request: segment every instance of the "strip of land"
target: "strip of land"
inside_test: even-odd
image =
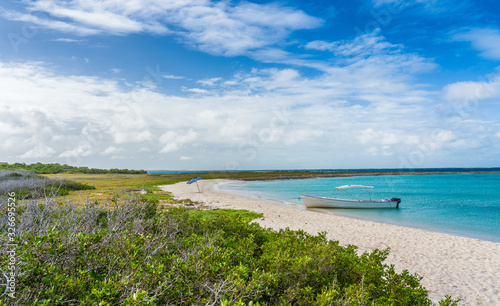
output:
[[[462,299],[459,305],[500,305],[500,243],[491,242],[387,224],[373,222],[290,207],[252,198],[220,191],[217,186],[227,180],[205,180],[197,182],[202,192],[198,192],[196,185],[188,185],[184,182],[171,185],[161,186],[163,190],[171,192],[178,198],[202,202],[215,208],[245,209],[263,214],[263,218],[255,221],[262,226],[276,230],[288,228],[295,230],[301,229],[311,234],[326,232],[329,239],[337,240],[343,245],[352,244],[358,246],[360,251],[370,251],[376,248],[381,249],[390,248],[391,252],[386,262],[395,265],[398,271],[406,269],[411,273],[417,273],[424,278],[421,283],[428,289],[431,300],[437,301],[447,295]]]

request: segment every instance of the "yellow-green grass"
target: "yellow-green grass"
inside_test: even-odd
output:
[[[87,184],[96,187],[92,190],[80,191],[72,191],[66,196],[60,197],[60,200],[75,201],[80,203],[84,203],[88,201],[108,201],[115,198],[119,195],[123,197],[128,197],[139,196],[137,192],[123,191],[126,189],[148,189],[148,193],[141,196],[150,199],[155,199],[167,201],[171,199],[171,195],[163,191],[157,186],[187,181],[196,176],[202,176],[208,179],[241,179],[245,180],[266,179],[291,179],[317,177],[325,177],[351,175],[356,175],[352,172],[347,173],[339,172],[307,171],[267,171],[245,172],[224,172],[195,173],[159,174],[71,174],[67,173],[59,174],[48,174],[43,176],[51,178],[56,178],[65,179]]]
[[[65,179],[87,184],[96,187],[92,190],[82,191],[73,191],[68,195],[60,198],[67,200],[75,201],[79,202],[94,201],[110,200],[119,195],[130,196],[135,193],[127,192],[123,192],[124,189],[141,188],[151,189],[148,195],[168,196],[167,192],[163,194],[156,186],[175,183],[183,180],[171,177],[166,177],[162,175],[142,174],[53,174],[51,175],[44,175],[50,178],[56,178]]]

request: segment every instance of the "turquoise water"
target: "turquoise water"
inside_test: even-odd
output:
[[[335,209],[329,211],[351,217],[417,228],[492,241],[500,242],[500,174],[452,174],[448,175],[414,175],[372,176],[294,180],[268,181],[255,181],[240,183],[231,183],[221,186],[221,189],[238,193],[286,203],[302,204],[300,193],[312,195],[331,197],[348,197],[340,191],[336,191],[334,187],[347,184],[356,184],[367,185],[376,187],[370,193],[372,198],[388,198],[397,197],[402,199],[399,209],[365,209],[361,210]]]

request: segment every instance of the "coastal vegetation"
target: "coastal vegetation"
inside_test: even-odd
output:
[[[91,190],[95,188],[90,185],[65,179],[49,178],[34,173],[21,170],[0,170],[0,194],[6,194],[14,192],[19,198],[37,198],[46,195],[52,195],[59,196],[68,195],[70,191]]]
[[[3,162],[0,165],[0,170],[23,170],[33,172],[40,174],[72,173],[102,174],[107,173],[134,174],[144,174],[148,171],[142,170],[116,169],[108,169],[110,170],[102,169],[70,166],[65,164],[52,163],[46,164],[40,162],[31,164],[21,163],[13,163],[11,164]]]
[[[172,195],[162,191],[156,186],[186,180],[185,175],[105,174],[61,174],[44,176],[44,180],[62,180],[92,187],[81,191],[70,191],[64,196],[45,188],[43,192],[33,193],[29,200],[23,199],[22,190],[3,191],[0,209],[6,212],[0,216],[0,235],[3,246],[0,250],[0,268],[5,276],[8,272],[11,253],[8,245],[15,246],[15,296],[4,295],[0,296],[0,305],[194,305],[432,305],[427,293],[420,283],[421,278],[406,271],[398,273],[392,267],[383,263],[390,250],[375,250],[370,253],[357,254],[355,246],[340,246],[337,241],[327,240],[324,234],[312,236],[302,231],[282,230],[278,232],[263,228],[250,221],[261,216],[255,213],[241,210],[207,210],[178,208]],[[0,294],[6,293],[14,285],[0,275]],[[447,296],[439,305],[456,305],[456,301]],[[9,235],[9,227],[16,226],[15,236]],[[6,181],[19,179],[10,172]],[[19,173],[26,177],[40,177],[33,174]],[[9,215],[14,202],[15,214]]]

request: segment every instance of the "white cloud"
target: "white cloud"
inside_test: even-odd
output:
[[[68,158],[77,157],[85,157],[91,155],[93,152],[93,147],[90,143],[82,142],[82,143],[75,147],[67,150],[58,155],[58,157]]]
[[[41,1],[37,1],[32,7],[33,10],[37,10],[48,13],[54,17],[74,20],[76,22],[92,28],[103,29],[114,34],[131,33],[140,32],[143,28],[144,25],[126,16],[105,10],[100,9],[95,6],[93,7],[87,6],[86,9],[84,7],[70,8],[63,3],[59,2]]]
[[[206,89],[196,88],[191,88],[181,87],[182,91],[187,92],[191,92],[199,94],[205,94],[209,92],[210,91],[204,90]]]
[[[47,146],[42,144],[39,144],[34,148],[30,150],[19,156],[19,158],[29,158],[27,159],[36,158],[44,158],[52,156],[56,151],[50,147]]]
[[[316,41],[311,41],[306,44],[305,47],[307,49],[317,50],[324,51],[332,51],[337,47],[339,43],[335,42],[330,42],[319,40],[314,40]]]
[[[324,135],[324,133],[322,130],[300,129],[296,129],[298,130],[293,130],[289,132],[285,141],[286,146],[287,145],[292,145],[298,143],[304,143],[313,142],[317,141],[318,138]]]
[[[320,25],[321,21],[318,19],[307,15],[303,12],[292,8],[283,7],[277,4],[273,4],[259,5],[254,3],[244,2],[241,5],[234,7],[232,16],[236,19],[241,20],[247,24],[258,25],[287,30],[285,29],[292,30],[309,29],[314,28]]]
[[[130,143],[138,143],[150,141],[152,138],[152,134],[149,129],[147,121],[141,113],[141,110],[134,107],[130,108],[126,107],[122,110],[118,111],[110,117],[109,128],[109,132],[112,136],[115,142],[119,144]]]
[[[392,44],[386,41],[384,37],[378,35],[378,31],[375,32],[358,36],[354,40],[330,42],[320,41],[312,41],[307,44],[305,48],[325,51],[327,50],[332,52],[337,56],[357,59],[376,55],[397,54],[401,53],[402,46]]]
[[[110,158],[113,160],[117,160],[117,159],[119,160],[123,160],[127,158],[124,156],[119,156],[115,155]]]
[[[88,28],[84,26],[75,25],[67,23],[62,21],[56,20],[43,19],[33,15],[28,14],[9,11],[0,11],[1,15],[6,19],[18,21],[27,22],[40,26],[44,28],[51,29],[67,33],[73,33],[77,35],[87,36],[88,35],[96,35],[101,33],[101,31],[94,29]]]
[[[456,137],[453,131],[447,130],[443,131],[439,131],[434,138],[442,142],[448,142],[454,140]]]
[[[146,147],[142,147],[137,151],[142,152],[151,152],[151,149]]]
[[[184,161],[187,160],[191,160],[192,158],[193,157],[186,156],[182,156],[181,155],[180,160]]]
[[[405,138],[398,135],[393,132],[381,131],[377,131],[371,128],[362,131],[358,137],[359,141],[363,144],[372,143],[383,145],[393,145],[398,144],[404,142]]]
[[[189,131],[183,132],[169,131],[160,136],[159,141],[162,144],[165,146],[160,150],[160,153],[168,153],[177,151],[184,145],[192,143],[197,139],[198,135],[194,130],[190,129]]]
[[[88,1],[84,2],[76,1],[61,1],[55,0],[39,1],[33,0],[31,1],[26,1],[26,13],[11,11],[4,11],[2,15],[7,19],[30,22],[46,28],[79,35],[84,35],[109,34],[119,35],[142,32],[149,32],[157,34],[164,34],[168,32],[167,28],[154,19],[146,19],[148,11],[133,4],[126,5],[125,11],[122,5],[118,6],[111,1]],[[44,14],[44,18],[37,17],[34,13],[40,13]],[[134,17],[139,17],[139,20],[135,20]],[[132,9],[132,11],[127,11],[127,9]]]
[[[179,10],[177,22],[185,30],[184,35],[188,41],[202,50],[212,54],[216,54],[232,56],[246,54],[250,51],[267,47],[283,41],[294,30],[315,28],[321,25],[321,20],[307,15],[301,11],[273,4],[263,4],[259,5],[244,2],[236,6],[230,6],[224,2],[220,2],[215,5],[193,6]]]
[[[315,28],[321,25],[322,21],[299,10],[276,4],[256,4],[245,2],[234,4],[224,1],[193,0],[177,1],[150,0],[140,2],[134,1],[122,2],[118,6],[114,0],[65,1],[57,0],[26,0],[26,12],[8,11],[2,10],[0,14],[7,19],[34,23],[42,27],[79,35],[90,35],[105,34],[122,35],[143,32],[181,37],[188,43],[208,53],[229,56],[248,54],[248,52],[284,42],[292,31]],[[38,13],[44,14],[43,18],[35,16]]]
[[[183,76],[179,76],[167,74],[166,75],[162,75],[162,78],[169,79],[184,79],[184,77]]]
[[[401,5],[403,4],[407,6],[417,4],[423,4],[435,2],[435,0],[372,0],[373,4],[376,6],[386,5],[391,4],[396,4]]]
[[[121,148],[118,148],[113,146],[109,146],[109,147],[105,149],[102,153],[104,155],[109,155],[119,153],[125,151]]]
[[[213,78],[206,79],[202,80],[199,80],[198,83],[204,86],[213,86],[218,82],[222,80],[223,79],[219,77],[215,77]]]
[[[496,75],[487,80],[478,82],[471,81],[463,82],[458,82],[446,85],[443,89],[443,94],[446,100],[451,101],[478,101],[493,98],[500,97],[500,76]]]
[[[136,168],[178,168],[181,156],[192,157],[195,149],[197,156],[190,161],[189,166],[195,168],[223,169],[227,166],[245,168],[286,167],[322,167],[320,163],[338,167],[361,167],[357,162],[371,152],[375,161],[379,158],[399,164],[398,156],[417,150],[431,140],[431,153],[437,156],[447,150],[469,150],[486,147],[490,144],[476,139],[491,139],[498,133],[497,122],[464,121],[450,127],[431,108],[440,104],[439,95],[406,81],[402,71],[389,69],[382,73],[356,73],[365,68],[355,65],[335,66],[318,76],[308,78],[295,69],[257,69],[215,82],[208,93],[201,92],[192,96],[165,95],[147,87],[133,86],[122,87],[116,81],[90,76],[61,75],[39,63],[0,63],[0,81],[2,88],[0,99],[0,149],[4,158],[14,161],[24,154],[24,159],[37,154],[51,160],[66,163],[108,160],[117,153],[126,162],[135,163]],[[372,63],[372,70],[378,67]]]
[[[425,9],[425,11],[437,14],[440,13],[446,13],[451,11],[455,11],[459,9],[463,9],[469,6],[469,0],[438,0],[440,1],[432,0],[371,0],[376,8],[388,8],[387,11],[394,15],[399,13],[403,10],[411,10],[415,11],[416,7],[420,6],[421,8]]]
[[[59,39],[54,39],[51,41],[59,42],[76,43],[81,43],[85,41],[81,39],[62,38],[57,38]]]
[[[485,58],[493,60],[500,60],[500,32],[498,29],[488,28],[474,28],[454,35],[453,39],[459,41],[466,41],[470,42],[473,48],[480,52],[480,55]]]
[[[403,71],[416,72],[430,71],[437,66],[429,60],[421,57],[417,54],[413,53],[406,53],[402,45],[389,43],[377,30],[371,33],[361,35],[352,40],[343,40],[332,42],[313,40],[305,45],[306,49],[332,52],[334,56],[333,60],[340,65],[349,65],[366,67],[375,65],[380,68]]]

